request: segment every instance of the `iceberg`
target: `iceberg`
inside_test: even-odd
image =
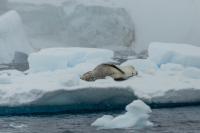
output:
[[[102,48],[106,48],[114,50],[125,50],[128,48],[132,47],[134,41],[135,33],[134,25],[132,19],[127,11],[123,8],[114,8],[110,6],[105,6],[106,2],[101,2],[98,0],[93,1],[71,0],[53,0],[47,1],[43,0],[39,1],[31,0],[28,1],[24,0],[9,0],[8,5],[19,12],[22,17],[28,34],[34,47],[40,49],[40,48],[57,47],[85,47]],[[89,5],[86,3],[99,3],[95,5]]]
[[[200,10],[200,2],[197,0],[192,1],[184,0],[165,1],[157,0],[145,1],[147,0],[69,0],[8,0],[5,4],[1,2],[1,6],[18,11],[22,17],[27,32],[32,41],[32,45],[37,48],[42,48],[64,46],[73,46],[77,43],[82,47],[87,45],[89,47],[97,47],[106,48],[112,45],[112,49],[122,46],[123,48],[134,49],[137,51],[147,50],[150,42],[155,41],[165,42],[188,43],[199,46],[200,38],[199,39],[200,29],[199,20]],[[68,34],[72,38],[67,37]]]
[[[147,59],[131,59],[121,64],[121,66],[126,65],[131,65],[135,66],[139,74],[124,81],[118,82],[110,78],[96,80],[95,82],[87,82],[80,79],[80,75],[92,69],[100,63],[104,63],[108,61],[112,61],[113,52],[109,50],[84,48],[47,48],[29,55],[30,70],[25,72],[11,71],[0,71],[0,115],[11,114],[49,113],[64,112],[75,112],[105,110],[118,109],[122,109],[134,100],[140,99],[153,108],[172,107],[192,105],[196,105],[200,103],[200,69],[197,62],[185,64],[183,58],[177,58],[177,62],[164,59],[165,55],[162,55],[161,51],[156,51],[157,47],[150,47],[150,51],[156,52],[159,57],[166,61],[159,64],[154,56],[151,53]],[[180,49],[178,44],[174,47],[170,47],[170,50],[166,50],[169,53],[178,52],[170,57],[176,59],[179,53],[177,49]],[[185,57],[186,60],[194,58],[193,54],[181,54],[181,56]],[[169,48],[170,44],[165,44],[168,46],[162,45],[157,46],[165,52],[165,47]],[[187,45],[187,50],[191,49],[195,46]],[[195,53],[195,59],[199,57]]]
[[[95,126],[99,128],[100,129],[108,129],[131,128],[143,128],[147,126],[152,126],[153,124],[148,120],[149,116],[150,113],[152,112],[149,106],[144,103],[144,102],[140,100],[136,100],[126,106],[126,111],[128,111],[124,114],[114,117],[110,115],[105,115],[100,118],[98,118],[94,123],[93,121],[92,126]]]
[[[15,52],[22,52],[28,54],[32,52],[33,52],[33,48],[31,46],[29,41],[28,40],[23,27],[22,21],[19,15],[16,11],[10,11],[0,16],[0,64],[6,64],[11,63],[14,58]]]

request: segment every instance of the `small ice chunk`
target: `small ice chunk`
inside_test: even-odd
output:
[[[19,123],[15,123],[13,122],[8,125],[11,127],[17,129],[22,128],[26,128],[28,126],[25,124]]]
[[[144,103],[144,102],[140,100],[135,100],[137,101],[134,101],[130,104],[126,106],[126,113],[115,117],[108,115],[104,115],[103,117],[99,118],[94,122],[93,121],[92,126],[95,126],[101,129],[107,129],[124,128],[142,128],[148,126],[152,126],[152,123],[148,120],[149,116],[150,113],[152,112],[149,106]]]
[[[115,118],[111,115],[105,115],[103,116],[102,117],[97,119],[96,121],[92,123],[92,126],[97,126],[98,127],[99,126],[104,127],[110,124],[108,123],[114,119]]]

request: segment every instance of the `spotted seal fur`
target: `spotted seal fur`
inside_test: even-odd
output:
[[[134,76],[138,74],[134,67],[132,66],[127,66],[119,67],[113,64],[100,64],[91,71],[88,72],[84,74],[80,77],[82,80],[89,81],[94,81],[98,79],[103,79],[108,76],[113,78],[113,79],[117,81],[129,79],[127,78]]]

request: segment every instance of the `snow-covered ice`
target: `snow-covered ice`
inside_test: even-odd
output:
[[[135,67],[136,69],[137,70],[141,72],[148,73],[150,74],[151,73],[157,72],[155,71],[158,70],[158,67],[155,63],[148,59],[135,59],[133,60],[129,60],[125,62],[122,64],[121,64],[122,66],[131,65]]]
[[[152,43],[149,45],[149,49],[148,51],[149,55],[149,59],[153,61],[159,66],[162,64],[172,63],[176,64],[180,64],[180,65],[188,67],[188,66],[200,68],[200,47],[196,46],[189,45],[185,44],[165,43]]]
[[[0,63],[11,63],[14,58],[15,51],[16,52],[23,52],[28,54],[29,53],[33,51],[33,49],[32,49],[25,33],[21,19],[19,15],[16,11],[10,11],[0,16]]]
[[[166,1],[154,0],[148,2],[145,0],[126,0],[122,1],[110,0],[39,0],[9,0],[1,2],[0,17],[0,63],[10,63],[14,56],[15,51],[26,53],[32,52],[32,46],[37,49],[51,47],[81,46],[94,47],[97,48],[49,48],[30,54],[29,59],[30,70],[23,72],[10,70],[0,72],[0,113],[3,107],[24,107],[58,105],[64,106],[70,105],[63,109],[73,108],[80,109],[85,109],[98,107],[109,108],[113,106],[123,106],[135,99],[140,99],[152,106],[156,104],[157,107],[164,106],[170,104],[185,104],[200,103],[200,48],[196,46],[178,43],[190,43],[195,45],[199,45],[199,41],[200,28],[199,24],[200,2],[196,0],[191,1],[183,0]],[[94,82],[88,82],[80,80],[80,75],[92,69],[98,64],[112,61],[113,52],[109,50],[96,49],[99,47],[120,50],[125,47],[131,50],[132,48],[142,50],[148,48],[149,57],[146,59],[131,59],[120,65],[132,65],[139,71],[139,75],[122,82],[117,82],[108,77]],[[148,44],[152,41],[171,42],[177,42],[175,43],[154,43]],[[2,14],[10,9],[14,9],[4,14]]]
[[[126,113],[118,116],[114,117],[110,115],[105,115],[100,118],[98,118],[94,123],[93,121],[92,126],[95,126],[101,129],[107,129],[124,128],[143,128],[147,126],[152,126],[153,124],[148,120],[149,116],[150,113],[152,112],[149,106],[144,103],[144,102],[140,100],[135,100],[137,101],[134,101],[128,105],[126,107]]]
[[[73,47],[71,48],[50,48],[39,51],[40,52],[30,54],[29,58],[28,58],[30,69],[30,71],[52,71],[60,69],[74,68],[78,65],[79,69],[83,69],[84,66],[83,67],[79,66],[83,64],[88,67],[91,66],[93,67],[104,62],[108,62],[112,61],[113,55],[114,57],[114,52],[110,50],[101,49],[89,48],[83,48]]]
[[[191,104],[200,102],[200,70],[197,62],[191,62],[187,65],[184,65],[183,58],[177,58],[182,60],[181,61],[173,62],[170,60],[165,60],[164,64],[159,64],[155,59],[154,61],[155,56],[151,54],[147,59],[135,59],[127,61],[120,65],[131,65],[135,66],[139,73],[137,76],[132,77],[127,80],[119,82],[115,81],[111,78],[107,77],[106,79],[97,80],[94,82],[87,82],[80,79],[80,75],[92,69],[97,65],[106,61],[112,61],[113,52],[109,50],[82,48],[52,48],[48,49],[45,49],[30,55],[29,59],[30,63],[30,69],[26,73],[14,71],[2,71],[0,74],[0,106],[10,106],[14,107],[23,106],[29,107],[36,106],[47,106],[51,105],[58,106],[66,106],[65,110],[71,110],[76,109],[76,110],[101,108],[108,109],[114,107],[122,107],[135,99],[140,99],[152,106],[161,107],[166,105]],[[174,55],[173,52],[180,51],[175,47],[170,47],[170,44],[165,44],[168,46],[162,45],[157,46],[161,49],[168,48],[167,53],[172,53],[174,59],[177,59],[176,55],[186,57],[185,60],[193,59],[193,53],[189,54],[178,54]],[[156,52],[161,59],[165,57],[160,51],[156,51],[157,47],[151,47],[150,45],[150,50]],[[195,48],[193,46],[185,44],[185,46],[180,48],[184,51]],[[198,54],[194,54],[195,58],[199,58]],[[196,47],[196,51],[200,48]]]

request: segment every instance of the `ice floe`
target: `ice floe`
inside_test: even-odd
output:
[[[9,107],[11,108],[10,112],[14,112],[20,107],[27,108],[21,111],[27,111],[28,113],[37,112],[71,111],[92,110],[122,108],[134,100],[141,99],[152,107],[163,107],[196,104],[200,103],[200,70],[198,66],[198,61],[193,63],[191,62],[187,63],[187,59],[199,59],[198,53],[184,54],[180,56],[186,57],[186,66],[183,58],[177,58],[176,55],[180,57],[179,52],[174,55],[173,52],[180,51],[176,49],[181,49],[184,51],[195,48],[194,52],[199,50],[199,47],[188,45],[183,46],[178,44],[164,44],[158,45],[159,50],[167,47],[167,54],[172,53],[172,56],[177,62],[171,60],[167,60],[161,51],[156,51],[157,47],[153,43],[153,48],[150,44],[150,53],[148,59],[135,59],[127,61],[120,65],[131,65],[135,66],[139,73],[138,75],[121,82],[114,81],[113,79],[108,77],[105,79],[97,80],[94,82],[87,82],[80,79],[80,75],[95,67],[98,63],[102,63],[106,61],[112,61],[113,52],[108,50],[81,48],[58,48],[44,49],[39,52],[31,54],[29,58],[30,66],[30,70],[24,73],[23,72],[9,71],[2,71],[0,75],[0,113],[4,107],[7,107],[7,113]],[[156,54],[152,53],[152,51],[157,52],[159,58],[165,60],[163,64],[157,61]],[[53,107],[52,111],[49,107]]]
[[[126,111],[124,114],[114,117],[110,115],[105,115],[100,118],[98,118],[94,123],[93,121],[92,126],[95,126],[101,129],[108,129],[125,128],[142,128],[148,126],[152,126],[153,124],[148,120],[149,116],[150,113],[152,112],[149,106],[144,103],[144,102],[140,100],[135,100],[137,101],[134,101],[128,105],[126,107]]]

